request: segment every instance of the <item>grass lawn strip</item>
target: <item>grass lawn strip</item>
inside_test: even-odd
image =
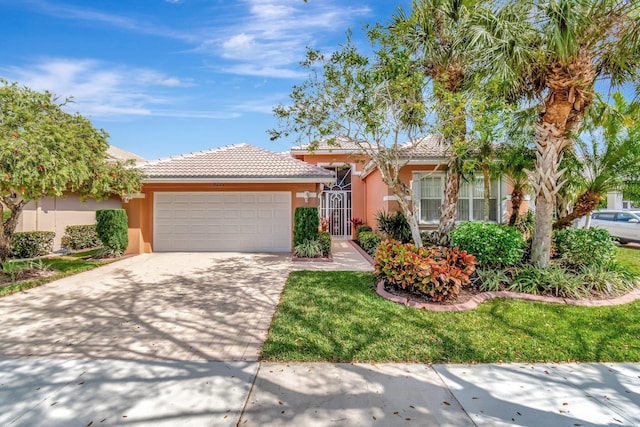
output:
[[[640,301],[620,306],[598,307],[581,307],[503,299],[490,300],[472,311],[440,313],[413,309],[382,299],[374,293],[374,275],[367,273],[341,272],[309,272],[301,271],[290,275],[262,352],[262,360],[282,361],[381,362],[462,363],[569,361],[595,362],[599,361],[622,362],[640,362]]]
[[[53,275],[41,278],[10,284],[0,286],[0,297],[26,290],[66,277],[96,268],[112,261],[102,260],[92,260],[88,259],[96,254],[97,250],[93,250],[76,253],[71,255],[42,258],[40,260],[45,267],[59,272]],[[16,265],[28,265],[30,261],[17,261]]]

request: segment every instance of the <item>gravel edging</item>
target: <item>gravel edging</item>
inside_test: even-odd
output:
[[[444,305],[411,301],[406,298],[394,295],[388,292],[384,288],[384,282],[380,281],[376,288],[376,292],[379,296],[396,303],[415,308],[441,312],[449,312],[464,311],[474,309],[484,302],[494,298],[508,298],[562,304],[568,305],[593,307],[610,306],[625,304],[640,299],[640,288],[636,288],[630,292],[622,296],[610,299],[600,300],[576,300],[564,298],[534,295],[507,291],[484,292],[476,295],[468,301],[464,303],[449,305]]]

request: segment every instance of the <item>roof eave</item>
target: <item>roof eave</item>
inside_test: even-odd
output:
[[[335,177],[253,177],[174,177],[166,176],[164,177],[148,177],[142,180],[143,183],[246,183],[263,184],[286,183],[335,183]]]

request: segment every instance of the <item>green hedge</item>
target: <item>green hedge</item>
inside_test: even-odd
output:
[[[331,251],[331,235],[329,232],[323,231],[325,232],[319,232],[318,237],[318,239],[322,248],[322,256],[327,257],[330,255]]]
[[[319,217],[318,209],[314,207],[299,207],[295,209],[294,222],[294,247],[299,245],[307,241],[318,239]]]
[[[79,250],[98,247],[101,246],[101,242],[96,232],[96,227],[94,223],[93,225],[71,225],[66,227],[64,236],[62,238],[62,247],[71,250]]]
[[[55,232],[49,231],[33,231],[29,232],[17,232],[13,234],[10,257],[15,258],[31,258],[46,255],[53,251],[53,241],[55,236]]]
[[[106,209],[96,211],[96,232],[104,247],[114,255],[121,255],[126,249],[128,245],[128,219],[124,209]]]
[[[450,234],[452,247],[457,247],[475,256],[479,264],[484,267],[491,267],[512,266],[522,261],[526,244],[521,233],[514,228],[499,224],[480,222],[466,222],[458,225]]]
[[[566,229],[555,231],[553,236],[555,246],[556,256],[562,264],[572,268],[586,266],[608,266],[614,262],[616,254],[616,245],[608,231],[599,228],[581,229],[572,227]]]
[[[362,225],[358,225],[356,228],[356,233],[354,237],[354,240],[358,241],[358,237],[361,232],[371,232],[374,230],[368,225],[364,224]]]
[[[382,238],[376,233],[368,231],[363,231],[359,233],[358,243],[369,255],[374,256],[375,253],[382,240]]]

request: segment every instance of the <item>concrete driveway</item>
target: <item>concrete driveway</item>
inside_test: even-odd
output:
[[[0,333],[0,355],[12,357],[32,356],[62,358],[87,358],[139,360],[224,361],[256,360],[291,265],[283,255],[265,254],[158,253],[138,256],[43,286],[23,293],[0,299],[0,310],[3,327]]]
[[[0,298],[0,425],[24,426],[157,425],[236,425],[258,369],[257,359],[288,274],[295,269],[333,270],[371,270],[371,266],[344,242],[336,242],[333,247],[335,263],[294,263],[283,254],[197,253],[159,253],[137,256],[17,294]]]

